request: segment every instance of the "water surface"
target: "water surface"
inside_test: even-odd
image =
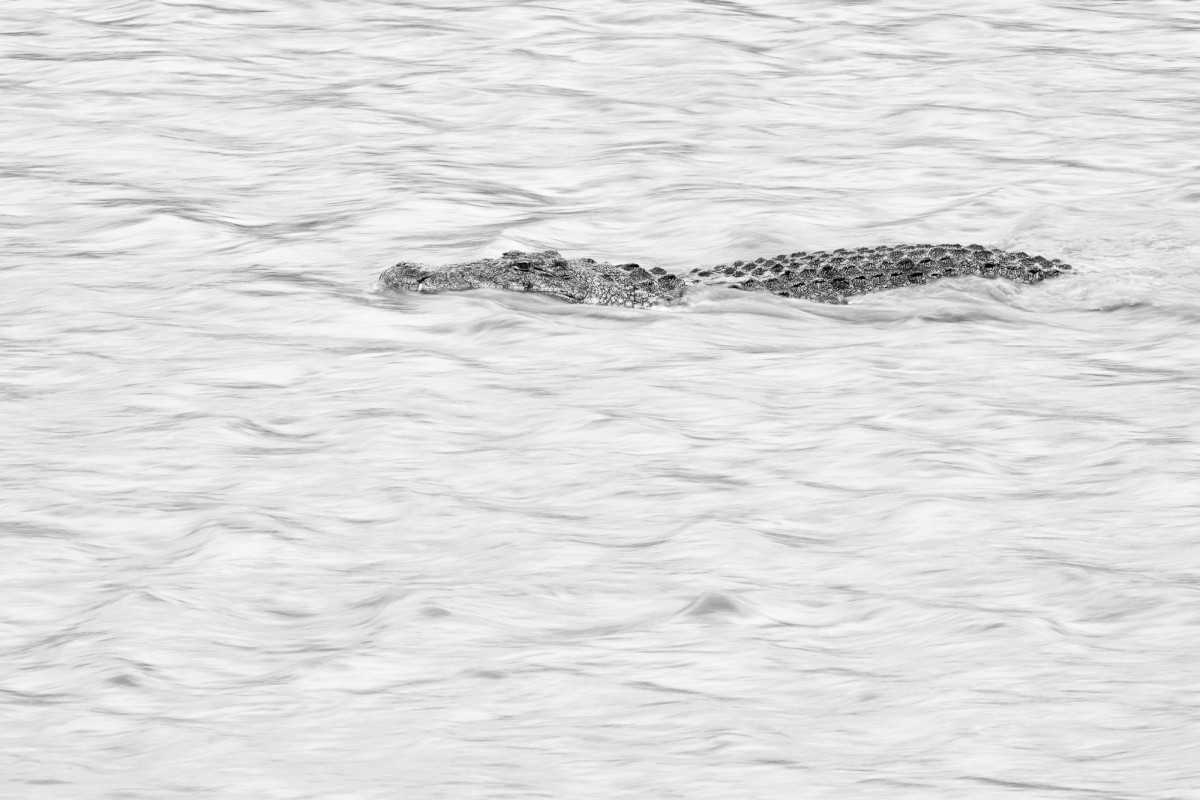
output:
[[[0,24],[5,112],[0,118],[0,406],[0,795],[41,798],[1190,798],[1200,782],[1200,205],[1200,12],[1190,2],[1020,2],[1000,8],[902,2],[508,2],[9,0]],[[675,269],[798,250],[931,241],[975,242],[1066,259],[1078,273],[1033,287],[967,278],[864,297],[840,307],[709,290],[670,310],[587,308],[496,292],[410,297],[378,291],[377,273],[399,259],[438,264],[527,247]]]

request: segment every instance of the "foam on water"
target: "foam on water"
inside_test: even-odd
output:
[[[1199,783],[1200,437],[1200,133],[1199,15],[1190,3],[1028,2],[981,12],[977,4],[648,2],[571,5],[344,2],[8,2],[0,26],[4,69],[0,404],[0,795],[27,798],[1190,797]],[[1078,272],[1034,287],[965,277],[857,299],[837,308],[709,288],[666,310],[599,309],[495,292],[410,297],[379,291],[374,278],[395,260],[447,263],[523,247],[674,269],[793,250],[956,239],[1063,258]]]

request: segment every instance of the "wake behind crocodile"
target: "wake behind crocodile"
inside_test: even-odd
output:
[[[923,244],[791,253],[693,269],[681,275],[657,267],[647,270],[637,263],[612,264],[588,258],[568,259],[555,250],[537,252],[507,251],[499,259],[485,259],[433,268],[404,261],[384,271],[379,280],[382,286],[403,291],[432,292],[489,288],[545,294],[575,303],[647,307],[680,302],[690,286],[720,286],[824,303],[845,303],[850,296],[925,283],[942,278],[971,275],[1031,284],[1071,271],[1071,267],[1057,259],[987,248],[981,245]]]

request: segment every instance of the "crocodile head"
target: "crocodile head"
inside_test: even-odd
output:
[[[661,269],[648,271],[635,264],[612,265],[588,259],[565,259],[555,250],[540,252],[508,251],[500,259],[486,259],[441,267],[431,268],[408,262],[402,262],[386,270],[380,278],[381,284],[389,288],[415,292],[436,292],[491,288],[550,295],[570,302],[641,307],[671,303],[679,300],[683,292],[683,281]]]

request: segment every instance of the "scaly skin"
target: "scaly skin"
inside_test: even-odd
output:
[[[556,251],[531,252],[509,251],[500,257],[429,269],[406,261],[386,270],[379,280],[384,287],[409,291],[451,291],[485,288],[548,294],[571,302],[639,307],[676,303],[682,298],[688,285],[713,285],[828,303],[844,303],[849,296],[926,282],[942,277],[975,275],[1032,284],[1072,270],[1060,260],[986,248],[948,244],[944,245],[903,245],[809,253],[801,252],[692,270],[680,276],[658,268],[647,270],[636,264],[613,265],[588,259],[565,259]]]

